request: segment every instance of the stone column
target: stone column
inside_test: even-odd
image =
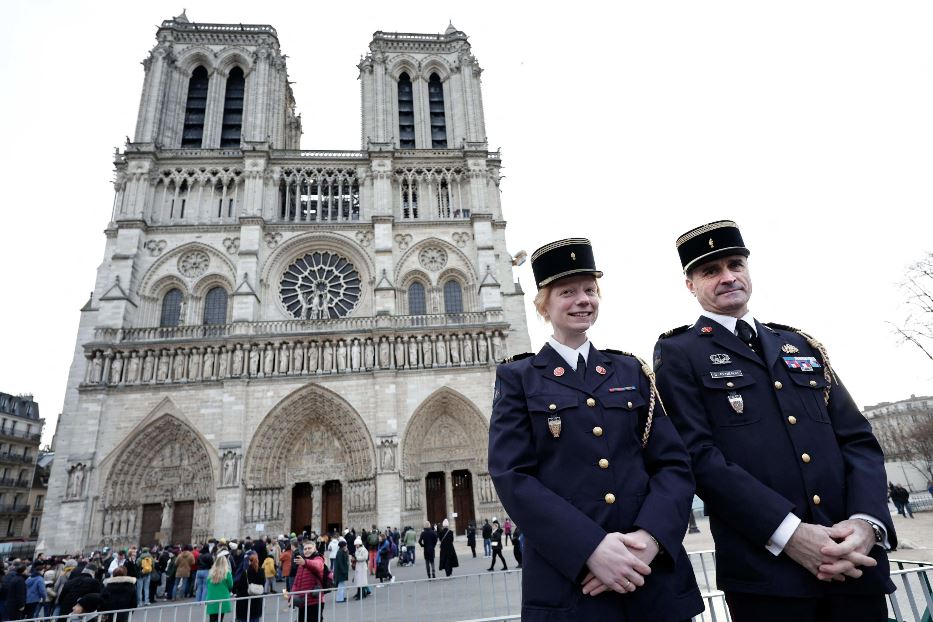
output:
[[[320,534],[322,531],[322,523],[323,487],[324,481],[314,482],[312,486],[312,517],[311,521],[312,529]]]
[[[453,517],[454,510],[453,499],[453,492],[452,471],[444,471],[445,483],[445,501],[447,518],[449,519],[449,527],[456,535],[456,524],[458,519]]]

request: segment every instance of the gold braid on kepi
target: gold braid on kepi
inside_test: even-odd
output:
[[[821,342],[802,330],[786,325],[774,323],[767,323],[768,326],[795,332],[804,338],[811,347],[818,351],[823,360],[823,374],[827,384],[824,390],[824,403],[828,405],[832,383],[839,384],[838,379],[832,367],[827,350]]]
[[[629,352],[610,350],[604,350],[604,352],[612,352],[621,354],[635,358],[639,362],[642,371],[649,381],[650,387],[650,392],[648,412],[645,428],[642,438],[642,447],[645,448],[649,439],[653,421],[653,417],[656,401],[661,403],[662,409],[666,410],[660,395],[657,389],[655,379],[655,375],[652,369],[645,360]]]

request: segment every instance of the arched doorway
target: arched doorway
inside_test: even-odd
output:
[[[311,530],[321,533],[353,526],[358,529],[376,522],[374,448],[368,428],[356,411],[336,393],[312,384],[295,391],[271,410],[254,433],[246,457],[244,531],[253,531],[257,523],[262,523],[266,533]]]
[[[482,494],[483,489],[477,484],[489,479],[487,468],[487,449],[488,423],[473,403],[456,391],[446,387],[429,396],[415,411],[405,431],[402,442],[404,489],[403,524],[416,525],[426,519],[433,523],[448,518],[457,534],[465,533],[468,522],[482,516],[495,512],[499,506],[494,495]]]
[[[137,431],[114,459],[104,490],[100,542],[113,547],[134,545],[151,546],[156,543],[186,544],[206,541],[211,535],[212,504],[214,487],[214,468],[206,447],[194,430],[175,416],[165,415]]]

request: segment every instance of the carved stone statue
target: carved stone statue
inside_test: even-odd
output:
[[[394,446],[391,441],[386,440],[382,442],[381,459],[381,466],[383,471],[395,471],[395,455]]]
[[[309,345],[308,350],[307,369],[309,373],[317,373],[319,369],[319,345],[317,341],[312,341]]]
[[[260,357],[258,347],[254,346],[250,348],[249,357],[249,375],[253,377],[257,376],[259,372]]]
[[[422,362],[424,367],[428,368],[432,366],[432,345],[430,336],[425,336],[422,341]]]
[[[325,341],[323,348],[323,353],[322,369],[324,373],[328,373],[332,371],[333,367],[333,348],[330,341]]]
[[[217,368],[217,377],[222,380],[226,378],[228,373],[228,362],[229,352],[227,346],[223,346],[219,349]],[[242,352],[241,354],[241,364],[242,362]]]
[[[292,374],[300,374],[303,370],[304,348],[303,344],[299,343],[295,343],[293,348],[292,355],[292,363],[291,370]]]
[[[199,348],[193,348],[190,355],[189,364],[189,368],[188,366],[191,381],[196,381],[200,379],[201,369],[201,356]]]
[[[85,475],[84,470],[84,466],[79,464],[72,468],[69,474],[68,493],[68,497],[73,499],[80,498],[83,493]]]
[[[173,367],[173,380],[177,382],[186,380],[186,369],[187,357],[184,349],[179,348],[175,351]]]
[[[95,356],[92,362],[92,368],[90,380],[90,384],[97,384],[101,381],[103,366],[102,355],[99,351]]]
[[[505,353],[503,347],[503,343],[501,338],[498,332],[494,332],[492,336],[492,356],[494,361],[498,362],[505,358]]]
[[[213,347],[208,347],[203,360],[202,375],[202,379],[209,380],[213,377],[215,355],[214,352]]]
[[[141,382],[147,382],[153,380],[153,375],[155,363],[155,354],[150,350],[145,351],[145,358],[143,364],[143,368]]]
[[[120,384],[122,380],[123,364],[123,360],[119,352],[117,353],[114,358],[111,364],[110,379],[110,384]]]
[[[485,334],[479,334],[477,337],[477,362],[482,364],[487,362],[487,347],[486,338]]]
[[[277,365],[276,369],[279,375],[287,374],[290,362],[290,358],[288,348],[288,344],[282,343],[279,348]]]
[[[262,371],[266,377],[272,374],[274,370],[275,356],[274,346],[271,344],[266,344],[264,347],[263,367]]]
[[[446,344],[443,336],[439,335],[436,338],[435,349],[436,353],[435,357],[435,361],[438,366],[446,366],[447,362],[447,357]]]
[[[363,366],[367,369],[372,369],[375,367],[374,354],[374,344],[372,339],[366,339],[364,347],[364,357]]]
[[[414,337],[410,337],[408,345],[408,368],[418,368],[418,344]]]
[[[236,344],[233,354],[232,376],[236,377],[242,375],[243,371],[244,354],[240,344]]]
[[[460,364],[460,346],[459,341],[457,335],[451,335],[449,341],[449,356],[451,365],[456,366]]]
[[[383,369],[390,367],[389,362],[390,352],[388,340],[386,337],[382,337],[379,342],[379,357],[378,366]]]
[[[405,345],[403,341],[402,337],[396,337],[395,344],[395,368],[400,369],[405,367]]]
[[[345,342],[341,339],[338,343],[336,351],[336,366],[338,372],[343,372],[346,368],[346,364],[347,350]]]
[[[236,457],[232,452],[228,452],[223,456],[222,469],[222,486],[231,486],[235,485],[236,469]]]
[[[473,342],[471,337],[468,333],[463,336],[463,347],[462,352],[463,356],[463,360],[466,365],[472,365],[473,361]]]
[[[358,339],[353,339],[350,350],[350,369],[357,372],[360,368],[361,360],[361,351],[360,344]]]

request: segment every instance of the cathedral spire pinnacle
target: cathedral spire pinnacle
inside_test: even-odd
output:
[[[186,14],[186,10],[184,7],[183,10],[181,14],[173,18],[173,21],[180,23],[190,23],[190,21],[187,17]]]
[[[449,20],[449,24],[445,32],[445,35],[449,35],[458,32],[457,28],[452,24],[452,20]]]

